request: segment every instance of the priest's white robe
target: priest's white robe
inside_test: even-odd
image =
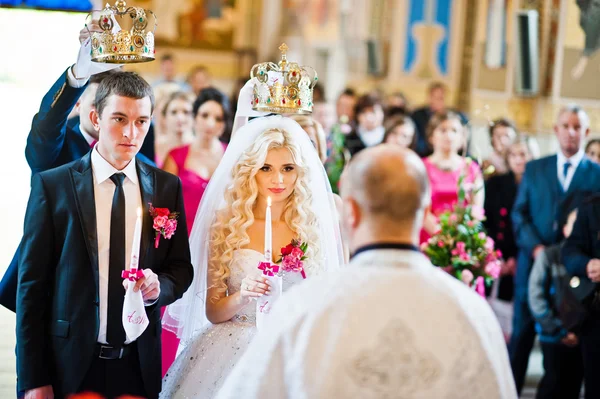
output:
[[[358,254],[347,267],[338,272],[310,279],[292,288],[276,303],[265,328],[260,331],[221,389],[218,398],[295,398],[299,399],[336,398],[403,398],[510,399],[517,398],[505,343],[499,324],[486,301],[462,283],[432,265],[424,255],[415,251],[394,249],[375,249]]]

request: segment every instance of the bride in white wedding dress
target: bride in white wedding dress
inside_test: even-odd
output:
[[[271,198],[273,263],[280,257],[280,250],[295,238],[307,244],[304,265],[305,277],[309,278],[328,269],[338,268],[343,262],[341,240],[336,210],[327,177],[318,155],[303,129],[291,119],[279,116],[271,116],[253,120],[237,131],[207,188],[194,223],[190,243],[195,271],[194,282],[182,299],[168,308],[163,323],[165,327],[177,333],[181,340],[180,353],[163,380],[162,398],[211,398],[215,395],[255,334],[256,305],[253,299],[270,293],[271,287],[258,268],[259,263],[265,260],[263,253],[267,196]],[[285,272],[283,278],[283,291],[304,279],[300,272]]]

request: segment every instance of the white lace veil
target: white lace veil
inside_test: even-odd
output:
[[[210,323],[206,317],[205,309],[207,290],[207,277],[210,230],[218,210],[225,206],[224,194],[232,183],[232,170],[242,155],[253,143],[260,134],[271,129],[282,129],[289,133],[292,139],[298,147],[309,172],[308,184],[312,194],[312,209],[318,222],[318,236],[321,262],[318,267],[319,271],[339,268],[343,261],[343,256],[338,218],[331,188],[324,168],[317,152],[305,131],[292,119],[281,116],[269,116],[255,119],[242,126],[234,135],[220,163],[209,182],[196,215],[190,238],[191,259],[194,267],[194,278],[192,284],[182,298],[168,307],[163,317],[163,327],[177,334],[184,346],[196,333]]]

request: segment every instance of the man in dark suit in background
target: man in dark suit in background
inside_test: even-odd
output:
[[[28,137],[25,151],[26,159],[33,175],[65,164],[80,158],[88,152],[98,138],[90,120],[95,94],[99,85],[105,77],[118,72],[114,70],[94,75],[77,78],[77,63],[67,69],[54,84],[43,99],[38,113],[34,116]],[[15,311],[18,265],[20,246],[16,252],[0,283],[0,304],[10,310]],[[80,33],[80,40],[82,44],[89,36],[88,30],[84,28]],[[137,158],[149,164],[154,165],[150,158],[139,153]],[[68,121],[68,117],[75,107],[79,116]],[[154,147],[154,142],[147,137],[144,142],[147,146]],[[90,31],[99,31],[96,25],[90,24]]]
[[[584,197],[591,192],[600,192],[600,167],[585,157],[583,149],[585,138],[590,133],[590,123],[588,115],[579,107],[572,105],[560,110],[554,129],[560,148],[558,153],[528,163],[513,207],[512,218],[514,231],[518,247],[517,268],[515,279],[515,290],[513,328],[509,349],[514,377],[519,394],[523,386],[531,350],[535,338],[534,321],[528,305],[528,280],[533,261],[538,254],[547,246],[556,244],[563,239],[561,228],[565,223],[569,213],[580,205]]]
[[[600,296],[597,283],[600,283],[600,195],[596,194],[586,199],[583,205],[579,207],[578,216],[572,233],[566,241],[561,252],[562,262],[571,276],[577,276],[581,281],[571,285],[575,288],[584,290],[586,298],[581,298],[588,312],[587,317],[581,328],[580,337],[584,365],[585,399],[600,398],[600,381],[598,377],[600,373]]]
[[[91,121],[99,141],[83,158],[57,168],[34,175],[26,216],[18,276],[17,309],[17,365],[18,389],[28,398],[65,397],[73,393],[91,391],[112,398],[126,394],[156,399],[161,389],[161,337],[160,308],[180,298],[192,282],[193,268],[191,264],[181,185],[179,178],[135,159],[149,128],[154,106],[153,91],[149,84],[135,73],[124,72],[108,76],[97,89]],[[136,286],[142,293],[149,325],[137,339],[126,334],[122,322],[124,293],[122,273],[133,254],[133,237],[137,209],[142,209],[142,227],[139,252],[139,268],[145,273]],[[148,204],[181,213],[174,236],[155,242],[153,221]]]

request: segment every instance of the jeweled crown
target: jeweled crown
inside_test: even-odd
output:
[[[288,46],[284,42],[279,48],[283,56],[278,64],[268,62],[257,64],[252,67],[250,75],[254,82],[254,86],[252,102],[252,109],[256,111],[265,112],[291,114],[307,114],[312,113],[313,101],[313,89],[318,80],[317,72],[311,67],[299,65],[295,62],[288,62],[287,57]]]
[[[98,23],[103,32],[92,32],[91,37],[91,51],[92,61],[103,63],[117,63],[121,64],[146,62],[155,60],[154,34],[157,24],[157,18],[153,12],[139,7],[128,7],[124,0],[116,0],[114,7],[107,4],[103,10],[94,10],[87,15]],[[120,29],[113,31],[115,22],[119,25]]]

